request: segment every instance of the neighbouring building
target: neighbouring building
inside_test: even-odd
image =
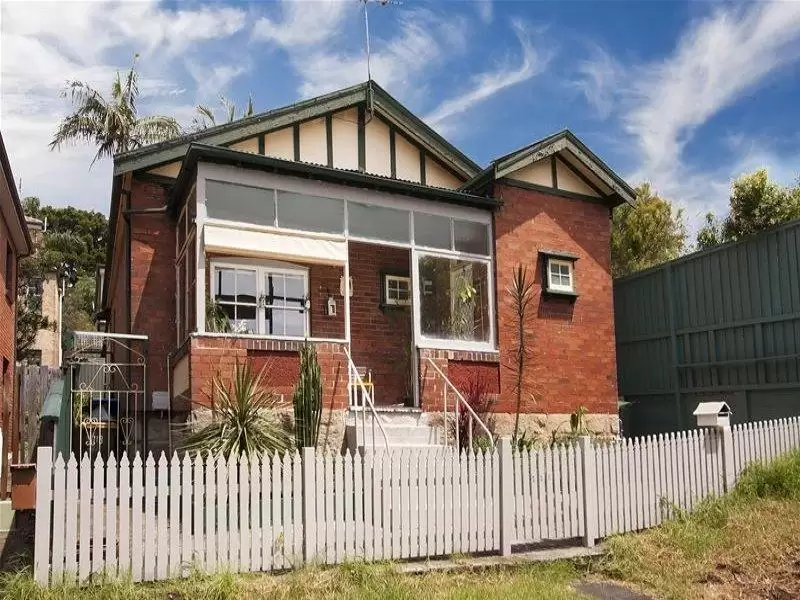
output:
[[[343,90],[115,156],[111,204],[109,245],[102,286],[102,313],[108,332],[148,336],[143,417],[155,441],[166,402],[173,421],[206,416],[212,375],[244,360],[267,369],[269,384],[289,401],[298,375],[298,349],[305,338],[316,344],[325,385],[322,443],[338,448],[351,433],[367,392],[387,425],[400,413],[397,443],[426,443],[428,433],[413,430],[445,409],[445,390],[449,390],[449,411],[453,411],[453,386],[466,394],[477,380],[494,400],[491,418],[497,433],[510,433],[516,409],[515,351],[518,328],[509,289],[517,264],[526,267],[534,285],[524,336],[530,351],[522,390],[522,428],[530,434],[569,425],[569,414],[585,406],[596,428],[609,431],[617,425],[616,371],[610,249],[611,209],[634,198],[633,190],[569,131],[562,131],[480,167],[371,81]]]
[[[35,342],[32,348],[35,357],[28,363],[59,368],[61,356],[61,334],[60,293],[57,272],[44,273],[40,280],[30,282],[28,293],[40,295],[42,316],[47,319],[47,325],[37,331]],[[42,220],[32,217],[26,217],[26,221],[32,242],[32,250],[35,254],[42,244],[46,231],[46,225]]]
[[[0,456],[0,499],[4,498],[8,488],[8,475],[9,455],[16,451],[19,436],[18,411],[17,399],[15,395],[16,325],[17,269],[19,259],[29,254],[31,250],[31,241],[3,139],[0,133],[0,168],[2,172],[0,179],[0,292],[3,296],[0,300],[0,445],[2,449]]]

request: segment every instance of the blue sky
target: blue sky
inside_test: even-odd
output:
[[[794,183],[800,170],[800,2],[762,3],[672,2],[513,2],[500,0],[419,2],[408,0],[398,5],[370,5],[373,78],[480,164],[567,126],[632,185],[648,179],[658,191],[684,208],[692,231],[707,210],[725,211],[731,178],[764,165],[781,183]],[[363,9],[358,1],[286,1],[249,3],[159,2],[117,3],[3,3],[1,12],[0,124],[23,195],[39,195],[44,203],[108,210],[111,179],[110,160],[88,169],[93,150],[79,145],[51,154],[46,146],[59,119],[70,108],[57,94],[65,79],[81,79],[107,90],[115,69],[124,69],[138,51],[143,96],[139,111],[172,114],[189,127],[196,103],[215,103],[220,93],[242,104],[251,92],[259,112],[365,80]]]

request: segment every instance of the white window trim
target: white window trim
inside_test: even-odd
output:
[[[417,347],[424,348],[463,351],[471,351],[492,352],[496,351],[495,338],[495,308],[494,275],[491,258],[483,257],[473,257],[444,252],[421,251],[417,249],[412,252],[412,292],[414,310],[413,311],[413,324],[415,332]],[[488,341],[455,340],[426,336],[421,329],[421,299],[419,285],[414,285],[413,282],[420,282],[419,259],[426,256],[454,260],[461,260],[484,263],[487,267],[487,291],[489,332]]]
[[[552,257],[548,257],[547,262],[547,289],[553,291],[574,292],[574,265],[572,261]],[[568,285],[564,285],[560,283],[554,283],[552,279],[553,274],[552,269],[553,266],[565,266],[568,268],[570,284]]]
[[[258,298],[256,302],[256,326],[259,332],[246,334],[226,333],[216,335],[235,337],[252,337],[262,339],[277,339],[284,340],[311,339],[310,334],[310,315],[311,309],[308,305],[304,309],[304,336],[279,335],[262,333],[265,328],[266,322],[263,311],[264,307],[261,301],[266,273],[271,273],[298,276],[302,276],[304,287],[304,297],[309,300],[309,268],[278,261],[240,259],[242,260],[212,260],[210,265],[211,271],[211,285],[210,296],[212,300],[216,301],[216,291],[214,283],[216,276],[216,272],[220,269],[229,269],[252,270],[256,272],[256,293]]]
[[[397,275],[386,274],[384,277],[384,304],[388,306],[407,307],[412,306],[413,300],[411,290],[413,284],[410,277]],[[392,281],[406,283],[408,287],[409,294],[408,299],[404,301],[397,298],[390,298],[389,291],[389,283]]]

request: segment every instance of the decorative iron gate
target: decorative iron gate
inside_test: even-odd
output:
[[[147,404],[147,335],[113,334],[94,332],[75,332],[74,349],[68,356],[71,391],[71,448],[78,455],[86,453],[93,457],[99,454],[106,457],[113,453],[116,457],[125,452],[132,456],[137,451],[143,454],[147,451],[147,411],[152,408]]]

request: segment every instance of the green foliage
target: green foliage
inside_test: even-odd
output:
[[[290,437],[277,417],[276,411],[283,406],[281,399],[265,387],[265,371],[254,372],[249,361],[242,363],[236,361],[231,379],[225,379],[218,373],[213,377],[211,394],[212,422],[199,430],[187,436],[184,446],[187,451],[206,451],[226,457],[258,455],[267,452],[284,451],[290,447]]]
[[[209,297],[206,297],[206,331],[220,333],[227,333],[231,332],[231,324],[228,316],[217,302]]]
[[[519,434],[519,423],[522,404],[525,367],[531,351],[528,342],[528,337],[526,333],[530,310],[534,298],[533,293],[534,278],[528,275],[527,267],[519,263],[515,269],[511,285],[507,291],[511,297],[515,320],[515,330],[516,336],[514,349],[515,365],[515,380],[514,391],[516,399],[515,412],[515,421],[512,439],[516,440]]]
[[[54,272],[65,262],[74,268],[77,276],[94,276],[97,266],[104,264],[108,231],[108,222],[105,216],[99,212],[79,209],[71,206],[65,207],[41,206],[38,197],[26,197],[23,202],[26,216],[37,218],[47,223],[47,228],[37,253],[43,271]]]
[[[735,496],[746,499],[756,499],[791,500],[795,501],[800,500],[800,452],[793,453],[773,460],[769,465],[753,464],[747,467],[738,480],[735,490]]]
[[[98,149],[91,165],[99,159],[138,148],[145,145],[170,139],[180,135],[180,128],[175,118],[163,116],[138,116],[136,104],[139,94],[136,66],[137,55],[135,55],[130,69],[123,79],[118,71],[112,84],[110,101],[87,83],[78,81],[68,81],[61,94],[63,98],[70,100],[75,111],[61,121],[50,144],[51,150],[60,149],[64,144],[79,141],[92,143]]]
[[[539,442],[538,436],[534,434],[529,435],[527,431],[523,431],[521,435],[514,437],[512,441],[513,447],[520,452],[527,452],[535,449]]]
[[[254,114],[254,105],[252,95],[248,96],[248,102],[238,115],[238,108],[235,103],[224,96],[225,95],[219,95],[219,103],[221,104],[226,123],[231,123],[237,120],[249,117]],[[214,109],[207,105],[198,105],[196,108],[197,115],[192,119],[192,131],[202,131],[211,127],[218,125]]]
[[[722,220],[717,219],[711,212],[706,215],[706,224],[699,232],[697,238],[698,249],[706,249],[722,243],[735,241],[771,228],[787,221],[800,218],[800,185],[786,187],[770,180],[766,169],[760,169],[752,173],[743,175],[733,182],[729,202],[729,214]]]
[[[296,445],[299,450],[305,447],[316,447],[318,439],[322,413],[322,402],[323,392],[321,372],[315,347],[311,342],[306,341],[300,350],[300,367],[299,378],[294,391],[293,400]]]
[[[575,412],[570,415],[570,425],[572,433],[579,436],[588,434],[588,429],[586,423],[586,417],[588,414],[588,409],[584,406],[580,406]]]
[[[647,182],[636,187],[636,200],[632,205],[625,203],[615,208],[613,213],[611,246],[612,262],[612,276],[619,277],[660,264],[678,257],[684,249],[686,233],[682,209],[675,209],[669,201],[658,196]]]

